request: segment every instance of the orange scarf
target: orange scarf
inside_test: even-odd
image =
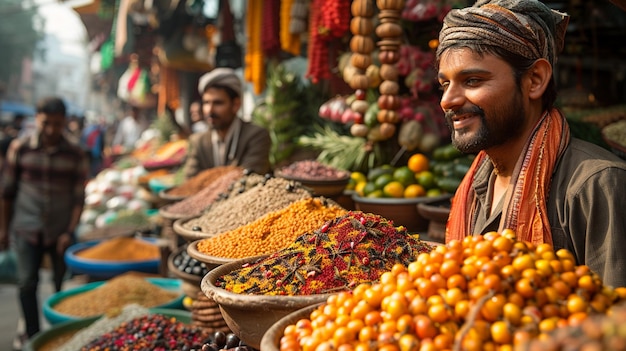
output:
[[[522,155],[519,159],[512,177],[512,183],[506,199],[499,231],[510,228],[516,232],[518,239],[536,244],[543,243],[552,244],[551,230],[547,215],[546,200],[549,193],[552,175],[557,162],[569,142],[570,137],[569,128],[562,114],[556,109],[552,109],[539,122],[529,140]],[[456,192],[452,202],[451,210],[446,229],[446,244],[452,240],[461,240],[464,236],[473,234],[473,227],[472,218],[476,203],[472,185],[476,172],[483,163],[489,161],[486,152],[480,151]]]

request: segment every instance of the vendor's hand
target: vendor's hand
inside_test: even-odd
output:
[[[63,255],[66,249],[70,246],[72,238],[70,233],[63,233],[58,237],[57,244],[57,252],[59,255]]]

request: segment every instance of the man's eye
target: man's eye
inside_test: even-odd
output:
[[[449,82],[441,82],[440,85],[439,90],[444,91],[446,91],[449,85]]]
[[[470,78],[466,80],[466,84],[469,86],[474,86],[479,84],[480,82],[480,80],[476,78]]]

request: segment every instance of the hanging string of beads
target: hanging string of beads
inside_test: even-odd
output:
[[[369,129],[363,122],[363,117],[370,105],[366,100],[366,91],[372,84],[370,77],[366,74],[366,70],[372,65],[372,53],[375,47],[372,35],[374,31],[374,25],[372,19],[375,11],[373,0],[356,0],[352,2],[351,11],[353,17],[350,23],[350,30],[353,35],[350,42],[350,47],[352,54],[350,60],[350,65],[354,67],[352,75],[344,77],[351,88],[355,90],[355,100],[351,103],[350,108],[355,114],[354,122],[350,129],[351,134],[356,137],[366,137]]]
[[[378,101],[379,111],[377,115],[377,119],[380,124],[380,132],[382,138],[387,139],[394,135],[396,130],[396,125],[400,120],[397,110],[400,106],[398,76],[396,65],[400,57],[399,49],[402,42],[402,28],[399,23],[401,14],[405,4],[405,0],[377,0],[376,3],[379,10],[378,18],[379,23],[375,31],[376,35],[380,38],[377,44],[379,48],[379,59],[381,63],[380,75],[383,80],[379,87],[380,94]]]

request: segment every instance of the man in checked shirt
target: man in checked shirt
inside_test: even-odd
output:
[[[84,187],[88,170],[88,162],[83,151],[71,143],[62,135],[66,125],[66,106],[62,99],[55,97],[40,100],[36,110],[36,129],[32,134],[13,140],[9,147],[0,178],[0,250],[7,250],[10,240],[17,255],[17,271],[20,303],[26,326],[26,334],[19,339],[30,338],[40,330],[38,295],[39,270],[45,254],[49,254],[52,263],[54,282],[56,291],[60,291],[66,270],[64,259],[64,252],[73,240],[73,233],[79,221],[84,201]]]

